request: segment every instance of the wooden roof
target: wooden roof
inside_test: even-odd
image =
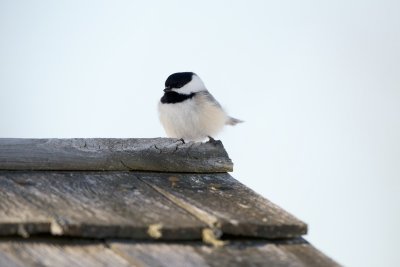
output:
[[[24,266],[28,265],[67,266],[75,262],[85,266],[238,266],[242,264],[260,266],[337,266],[334,262],[322,254],[301,237],[307,232],[307,225],[237,181],[226,171],[231,171],[233,166],[221,142],[187,143],[174,139],[157,138],[153,139],[0,139],[0,266]]]

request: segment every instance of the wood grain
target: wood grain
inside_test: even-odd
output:
[[[0,239],[0,266],[14,267],[29,266],[83,266],[114,266],[167,267],[171,266],[178,267],[220,267],[227,266],[231,267],[252,266],[285,267],[336,267],[340,265],[324,255],[307,242],[301,239],[278,241],[249,240],[231,241],[229,245],[218,248],[207,246],[199,242],[151,242],[120,240],[96,241],[77,239],[42,238],[15,239]]]
[[[236,267],[246,266],[291,267],[335,267],[340,266],[328,257],[322,254],[311,245],[303,240],[274,242],[270,241],[243,240],[241,241],[231,241],[229,245],[218,248],[207,246],[199,242],[175,243],[150,243],[126,241],[110,241],[110,248],[116,253],[129,261],[136,262],[139,266],[164,267],[174,266],[179,267],[198,267],[202,266],[219,267],[223,266]]]
[[[29,266],[64,267],[69,267],[73,266],[82,267],[98,267],[96,266],[122,267],[135,266],[106,247],[105,248],[104,243],[97,241],[49,239],[11,240],[0,239],[0,266],[15,267]]]
[[[115,253],[132,262],[136,262],[140,266],[145,267],[149,266],[154,267],[168,267],[172,266],[177,267],[200,267],[209,266],[204,258],[196,252],[196,247],[201,246],[201,242],[193,243],[192,242],[183,244],[177,243],[146,243],[127,241],[113,241],[109,242],[109,246]]]
[[[198,174],[136,173],[137,177],[149,185],[172,201],[212,227],[221,229],[224,234],[252,237],[277,238],[288,238],[301,236],[307,232],[307,225],[279,207],[259,195],[236,180],[228,174]]]
[[[28,236],[31,234],[50,233],[51,220],[46,212],[34,206],[31,202],[24,198],[17,188],[32,185],[29,179],[20,180],[18,179],[12,180],[4,179],[0,173],[0,235],[13,235]],[[10,189],[10,187],[15,187],[15,189]]]
[[[14,139],[0,138],[0,170],[109,170],[117,171],[132,170],[170,172],[228,172],[233,170],[233,164],[220,141],[201,143],[184,143],[179,139],[161,138],[123,139],[89,138],[85,139]]]
[[[207,225],[182,209],[144,183],[137,179],[132,172],[47,172],[43,171],[21,172],[0,171],[0,235],[10,235],[15,234],[23,236],[39,233],[49,233],[55,235],[75,236],[96,238],[115,237],[121,237],[141,239],[159,239],[163,240],[176,239],[201,239],[202,229]],[[150,231],[157,226],[157,235]]]
[[[296,243],[291,245],[279,245],[279,249],[289,257],[289,255],[297,261],[301,261],[305,266],[315,267],[324,266],[341,266],[308,243]]]

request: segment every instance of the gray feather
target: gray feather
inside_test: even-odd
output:
[[[239,123],[243,123],[244,121],[231,117],[228,117],[228,119],[226,123],[228,125],[234,126],[235,125]]]
[[[200,93],[207,97],[208,100],[212,103],[218,107],[222,109],[222,107],[219,103],[212,95],[212,94],[207,91],[202,91]],[[245,122],[243,121],[232,117],[228,117],[228,118],[225,124],[233,126],[239,123]]]
[[[208,100],[212,103],[218,107],[222,108],[222,107],[219,103],[213,96],[210,92],[209,94],[209,91],[202,91],[198,93],[201,94],[207,97]]]

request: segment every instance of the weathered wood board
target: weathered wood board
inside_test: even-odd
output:
[[[97,241],[73,240],[51,239],[0,239],[0,266],[9,267],[43,266],[50,267],[96,267],[100,266],[121,267],[136,266],[106,247],[103,242]]]
[[[300,261],[304,263],[304,266],[341,266],[335,262],[331,259],[318,250],[314,248],[308,243],[299,243],[301,244],[289,245],[279,245],[280,250],[287,255]]]
[[[280,267],[336,267],[340,265],[303,240],[273,242],[269,241],[253,240],[232,241],[226,246],[217,248],[204,245],[200,242],[144,242],[116,240],[96,241],[53,238],[7,239],[1,238],[0,243],[0,266],[14,267],[29,266],[46,266],[50,267],[57,266],[63,267],[78,266],[86,267],[97,266],[116,266],[167,267],[225,267],[257,266]]]
[[[33,183],[29,178],[9,180],[5,178],[2,172],[0,170],[0,235],[13,235],[28,236],[31,234],[49,233],[51,226],[51,219],[45,209],[36,207],[30,200],[25,198],[19,188],[28,187],[33,185]]]
[[[203,245],[199,242],[195,243],[158,243],[145,243],[126,241],[113,241],[109,243],[109,247],[116,253],[133,262],[137,262],[139,266],[164,267],[170,266],[179,267],[198,267],[209,266],[206,260],[195,250]]]
[[[300,236],[306,233],[306,225],[288,213],[257,194],[237,181],[228,174],[177,174],[141,172],[106,172],[18,171],[0,171],[0,235],[13,235],[28,236],[32,234],[49,233],[55,235],[62,235],[101,238],[121,237],[142,239],[197,240],[204,238],[202,230],[208,227],[224,234],[240,236],[271,238],[287,238]]]
[[[142,172],[134,174],[141,180],[145,182],[169,199],[178,205],[187,210],[212,227],[220,228],[224,234],[252,237],[277,238],[288,238],[301,236],[307,232],[307,225],[279,207],[259,195],[236,180],[228,174],[190,174],[146,173]]]
[[[232,163],[220,142],[186,144],[179,140],[155,138],[151,139],[0,139],[0,266],[18,267],[23,266],[169,266],[199,267],[204,266],[266,266],[275,267],[288,266],[295,267],[340,266],[299,237],[307,232],[307,225],[242,184],[225,172],[232,170]],[[215,239],[223,234],[224,241]],[[199,240],[215,245],[209,246]]]
[[[23,236],[39,233],[46,233],[57,235],[75,236],[96,238],[115,237],[142,239],[180,239],[201,239],[202,231],[207,225],[157,192],[146,184],[137,179],[132,172],[58,172],[34,171],[28,172],[12,171],[0,171],[0,235],[11,235],[15,234]]]
[[[82,139],[12,139],[0,138],[0,170],[111,170],[115,171],[134,170],[168,172],[225,172],[232,171],[233,164],[220,141],[201,143],[184,143],[179,139],[161,138],[121,139],[91,138]]]
[[[164,267],[200,267],[204,266],[217,267],[230,266],[228,267],[257,266],[280,267],[288,266],[291,267],[327,267],[340,266],[331,259],[320,252],[311,245],[304,241],[298,241],[294,242],[290,241],[273,242],[269,241],[232,241],[226,246],[217,248],[204,245],[198,242],[178,243],[149,243],[126,241],[127,242],[118,241],[114,242],[110,241],[110,248],[119,255],[132,262],[136,262],[139,266]]]

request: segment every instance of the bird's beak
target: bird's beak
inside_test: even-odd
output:
[[[172,90],[172,88],[168,87],[163,90],[164,92],[168,92]]]

